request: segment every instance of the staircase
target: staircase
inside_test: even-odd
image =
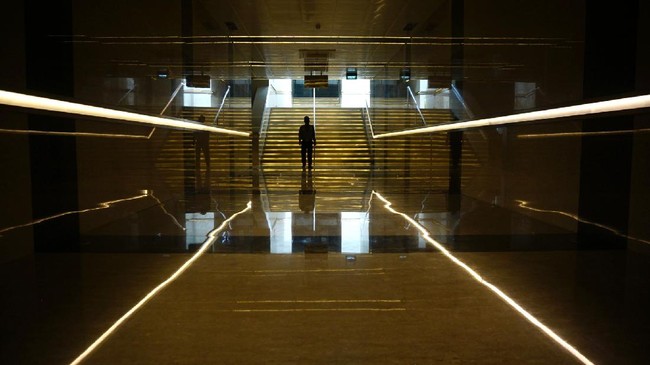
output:
[[[316,210],[320,212],[362,211],[367,201],[368,190],[367,185],[371,169],[370,154],[360,109],[326,108],[317,108],[315,124],[312,108],[274,108],[271,112],[266,140],[261,161],[271,211],[299,211],[297,194],[304,186],[307,179],[317,192]],[[310,179],[308,171],[303,175],[298,135],[298,131],[303,122],[304,116],[309,116],[316,129],[317,146],[314,151],[314,169]],[[279,198],[282,194],[286,194],[286,199]]]
[[[232,136],[221,134],[210,134],[210,190],[229,189],[241,189],[250,190],[252,183],[251,172],[251,142],[250,138]],[[195,165],[194,137],[192,132],[177,130],[172,130],[156,159],[155,166],[167,184],[173,187],[195,188],[197,182],[196,177],[193,173]],[[218,127],[247,132],[251,131],[251,108],[232,108],[222,110],[217,123]],[[207,124],[211,125],[217,110],[213,108],[187,108],[181,113],[184,119],[197,121],[200,115],[204,116]],[[201,168],[205,175],[205,165],[202,157]]]
[[[373,140],[373,146],[375,174],[375,186],[383,191],[390,190],[391,188],[413,190],[434,190],[447,191],[449,181],[449,148],[447,138],[447,133],[432,133]],[[424,126],[417,110],[398,108],[376,108],[371,111],[372,122],[375,134],[379,134],[417,128]],[[479,166],[479,162],[474,152],[467,143],[463,143],[462,176],[461,185],[472,176],[471,172]],[[456,119],[448,109],[423,109],[421,111],[428,125],[452,123]]]

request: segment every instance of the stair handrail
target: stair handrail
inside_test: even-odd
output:
[[[166,105],[162,110],[159,115],[161,115],[162,116],[175,98],[180,90],[185,84],[184,82],[180,82],[178,86],[172,94],[169,100]]]
[[[463,109],[464,115],[468,116],[466,117],[468,118],[458,118],[462,120],[467,119],[471,120],[475,118],[474,114],[468,106],[465,101],[459,90],[457,89],[456,85],[452,81],[450,91],[451,89],[452,93],[456,99],[461,105]],[[452,107],[452,112],[454,112],[454,114],[459,114],[461,113],[457,113]]]
[[[423,115],[415,97],[409,85],[407,85],[407,89],[409,94],[415,105],[416,109],[418,112],[422,122],[424,126],[428,126],[427,125],[426,121]]]
[[[364,124],[368,145],[370,153],[371,163],[374,163],[374,156],[373,141],[375,137],[374,131],[370,114],[367,99],[365,105],[362,109],[362,117]],[[365,111],[365,115],[368,117],[364,117],[364,109]]]
[[[213,121],[213,125],[217,125],[218,119],[219,116],[225,102],[225,101],[229,94],[231,87],[229,84],[225,92],[220,105]]]
[[[260,132],[259,141],[260,145],[259,150],[259,156],[261,161],[264,151],[268,133],[268,128],[270,119],[271,109],[269,105],[270,96],[272,93],[274,97],[274,101],[273,105],[277,105],[277,101],[276,99],[278,94],[277,90],[274,86],[269,84],[269,89],[268,87],[266,102],[261,123],[260,128]]]
[[[121,97],[117,103],[118,106],[132,93],[134,92],[137,85],[132,86],[134,87],[128,89],[126,93]]]

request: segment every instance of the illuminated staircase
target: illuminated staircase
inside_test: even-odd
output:
[[[449,147],[446,133],[418,134],[414,135],[377,139],[373,141],[374,166],[374,186],[385,191],[392,189],[421,190],[434,190],[447,191],[449,181]],[[379,134],[423,127],[424,125],[417,110],[397,108],[376,108],[371,111],[374,133]],[[451,111],[444,109],[423,109],[421,111],[428,126],[453,122],[455,119]],[[471,176],[471,171],[477,168],[479,164],[474,152],[467,143],[463,143],[463,158],[462,162],[463,176],[460,183],[466,182]]]
[[[212,190],[227,189],[241,189],[250,190],[252,182],[251,173],[251,138],[230,136],[219,134],[210,134],[210,153],[211,157],[210,186]],[[156,169],[169,186],[191,188],[196,187],[196,177],[193,173],[195,162],[194,137],[192,132],[177,130],[171,130],[155,162]],[[251,127],[251,108],[222,109],[217,125],[221,127],[250,133]],[[207,124],[211,125],[217,110],[213,108],[188,108],[183,111],[182,118],[198,121],[200,115],[204,116]],[[200,168],[205,169],[204,161],[202,159]],[[187,171],[191,173],[186,176]]]
[[[316,210],[321,212],[362,211],[367,203],[368,189],[368,180],[371,169],[370,154],[360,109],[326,108],[317,108],[315,125],[317,140],[314,157],[314,169],[311,176],[312,187],[317,191],[316,200]],[[269,194],[269,210],[274,211],[299,211],[298,200],[298,193],[305,184],[305,179],[309,180],[309,172],[303,174],[298,136],[298,131],[303,122],[304,116],[309,116],[313,124],[313,108],[275,108],[271,110],[267,135],[261,161],[265,186]]]

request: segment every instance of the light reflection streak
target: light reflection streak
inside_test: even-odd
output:
[[[176,226],[177,226],[184,231],[186,230],[171,213],[166,210],[163,203],[149,191],[144,190],[145,194],[132,197],[103,202],[98,203],[98,207],[66,212],[43,218],[27,223],[5,228],[0,231],[0,236],[1,238],[3,233],[16,229],[38,224],[50,220],[59,218],[67,215],[84,213],[99,210],[110,208],[113,205],[119,203],[143,198],[149,196],[158,202],[160,207],[166,215],[172,218]]]
[[[377,196],[380,200],[384,202],[384,207],[392,213],[400,216],[411,223],[414,227],[418,229],[423,238],[453,262],[462,268],[468,273],[477,281],[492,291],[530,322],[537,327],[544,333],[569,352],[584,364],[592,364],[594,363],[576,349],[522,307],[497,287],[484,279],[481,275],[451,253],[441,244],[433,239],[425,228],[406,214],[396,211],[391,207],[391,203],[378,193],[374,191],[372,193]]]
[[[537,212],[548,213],[552,213],[562,215],[570,218],[581,223],[592,225],[608,231],[620,237],[633,240],[644,243],[650,244],[650,241],[627,235],[616,229],[599,223],[594,222],[581,218],[577,215],[566,212],[555,210],[548,210],[544,209],[536,208],[529,206],[529,202],[521,200],[515,200],[518,204],[519,207],[525,209]]]
[[[375,138],[381,138],[446,131],[491,126],[537,121],[550,120],[559,118],[580,116],[611,112],[646,108],[650,108],[650,95],[645,95],[577,105],[571,106],[505,116],[452,123],[396,132],[392,132],[376,135]]]
[[[177,219],[177,218],[167,211],[162,202],[155,196],[150,191],[150,196],[159,203],[160,208],[162,209],[165,214],[171,218],[177,227],[184,231],[187,229],[181,225]]]
[[[530,134],[526,134],[518,135],[517,138],[527,139],[538,138],[547,138],[566,137],[589,136],[612,135],[624,134],[633,133],[641,133],[650,132],[650,129],[636,129],[634,130],[622,130],[608,131],[586,132],[570,132],[550,133]]]
[[[39,110],[63,113],[73,115],[111,119],[147,125],[182,129],[198,131],[203,131],[233,135],[243,137],[250,137],[249,133],[205,125],[203,124],[186,120],[179,120],[135,113],[99,107],[24,94],[0,90],[0,104],[17,107]]]
[[[193,256],[188,260],[175,272],[168,278],[153,289],[142,299],[119,319],[81,354],[75,360],[71,362],[71,365],[79,364],[114,332],[118,329],[118,327],[128,319],[138,310],[167,286],[174,281],[197,260],[203,255],[206,251],[217,239],[220,232],[233,220],[238,216],[252,209],[252,202],[249,201],[246,208],[234,214],[220,225],[209,233],[206,240]]]
[[[112,205],[123,202],[130,201],[143,198],[148,196],[148,194],[145,194],[137,196],[104,202],[99,203],[98,207],[66,212],[43,218],[27,223],[10,227],[7,227],[1,230],[0,231],[0,235],[6,232],[16,229],[38,224],[47,221],[69,215],[73,214],[77,214],[110,208]]]

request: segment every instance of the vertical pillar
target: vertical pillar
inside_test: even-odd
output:
[[[184,41],[182,45],[182,73],[183,77],[194,74],[194,59],[193,34],[193,0],[182,0],[181,5],[181,31]],[[196,187],[196,178],[200,172],[198,168],[200,166],[195,166],[195,157],[194,159],[195,150],[193,144],[194,143],[192,133],[188,132],[183,132],[183,152],[186,156],[184,166],[184,190],[186,194],[194,194]],[[192,154],[192,156],[187,156],[187,154]]]
[[[73,44],[56,35],[73,35],[72,2],[68,0],[53,2],[26,0],[25,5],[26,88],[33,93],[57,96],[69,98],[74,96]],[[34,220],[66,212],[78,210],[78,198],[76,141],[75,137],[30,135],[30,161],[32,180],[32,211]],[[75,213],[34,226],[35,251],[76,251],[79,247],[79,218]],[[71,118],[30,114],[28,122],[30,129],[52,130],[52,126],[56,125],[57,130],[75,131],[75,120]]]
[[[614,7],[595,2],[586,2],[586,25],[583,96],[587,100],[625,95],[635,90],[636,66],[636,50],[638,1],[629,1],[618,4]],[[633,136],[629,133],[604,137],[594,136],[586,136],[582,138],[580,176],[579,214],[582,219],[611,227],[623,233],[627,232],[629,209]],[[626,239],[612,234],[591,224],[580,222],[578,226],[578,245],[582,248],[626,248]],[[625,115],[586,120],[583,125],[583,131],[588,132],[625,129],[632,129],[634,125],[634,117]]]
[[[451,64],[452,66],[451,75],[458,90],[462,93],[464,74],[463,70],[464,58],[463,40],[464,34],[464,0],[456,0],[451,2],[452,35]],[[448,132],[448,138],[450,151],[449,156],[449,167],[448,210],[452,213],[458,213],[460,210],[461,178],[462,174],[461,164],[462,158],[462,147],[463,131]]]

